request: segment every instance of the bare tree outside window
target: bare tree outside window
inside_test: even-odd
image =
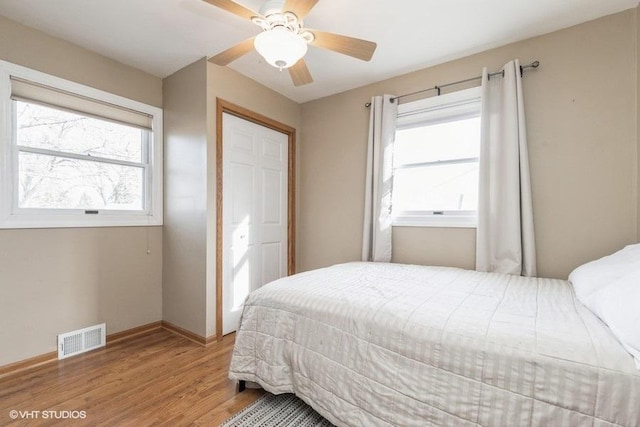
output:
[[[19,153],[18,198],[19,208],[78,209],[144,210],[144,189],[147,135],[147,131],[139,128],[28,102],[16,101],[17,128],[16,133]]]

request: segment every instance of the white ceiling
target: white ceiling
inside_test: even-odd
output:
[[[294,87],[287,72],[282,72],[268,65],[255,51],[232,63],[230,67],[298,102],[305,102],[439,63],[635,7],[639,0],[321,0],[305,19],[305,27],[348,35],[377,42],[379,46],[370,63],[312,47],[305,58],[315,82],[309,85]],[[0,14],[17,21],[160,77],[165,77],[204,56],[211,56],[259,32],[259,28],[250,22],[198,0],[0,0]],[[240,4],[257,11],[263,0],[236,0]],[[535,58],[519,58],[525,61]]]

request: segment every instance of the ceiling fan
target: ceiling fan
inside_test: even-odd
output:
[[[224,10],[251,21],[262,28],[262,32],[256,36],[243,41],[236,45],[210,58],[210,62],[223,66],[250,52],[254,48],[271,65],[281,70],[287,68],[295,86],[299,86],[314,82],[303,58],[309,45],[333,51],[366,61],[370,60],[376,48],[376,43],[332,33],[305,28],[302,20],[316,4],[319,0],[267,0],[257,13],[231,0],[203,0]]]

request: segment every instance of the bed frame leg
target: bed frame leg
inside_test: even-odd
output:
[[[238,392],[243,392],[246,388],[246,381],[242,380],[239,380],[238,385]]]

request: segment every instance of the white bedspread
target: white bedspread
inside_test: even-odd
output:
[[[527,278],[449,268],[376,263],[347,263],[279,279],[251,294],[246,302],[230,368],[230,378],[256,382],[272,393],[293,392],[337,426],[422,426],[429,425],[577,426],[640,426],[640,373],[627,353],[602,322],[576,300],[568,281]]]

